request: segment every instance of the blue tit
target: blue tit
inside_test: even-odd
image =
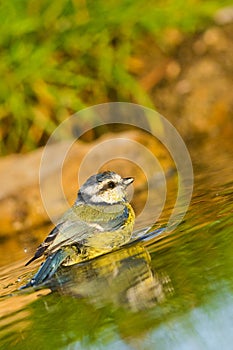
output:
[[[27,265],[44,254],[46,259],[34,277],[24,286],[21,289],[31,286],[36,286],[44,282],[54,274],[60,265],[66,266],[90,259],[107,252],[124,244],[130,240],[135,219],[134,210],[127,200],[126,195],[126,189],[134,180],[132,177],[124,178],[112,171],[107,171],[90,177],[81,187],[78,192],[77,198],[74,204],[61,218],[57,223],[56,227],[52,230],[44,241],[37,249],[33,258],[27,262]]]

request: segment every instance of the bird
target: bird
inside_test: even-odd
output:
[[[135,220],[135,214],[133,209],[127,198],[127,188],[134,180],[133,176],[124,178],[115,172],[111,171],[106,171],[90,176],[80,188],[73,206],[66,211],[46,238],[38,247],[34,255],[26,264],[26,266],[43,255],[45,259],[37,272],[28,283],[19,289],[24,289],[30,287],[35,287],[42,284],[54,275],[60,265],[67,266],[88,260],[108,252],[125,244],[130,241]]]

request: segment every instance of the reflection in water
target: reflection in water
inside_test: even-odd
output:
[[[2,329],[0,335],[4,349],[18,349],[33,348],[36,341],[38,348],[45,349],[48,343],[50,348],[60,348],[63,342],[66,347],[69,343],[82,341],[82,337],[88,337],[90,342],[102,332],[104,327],[105,336],[108,329],[109,318],[118,324],[118,332],[124,338],[133,326],[124,325],[127,313],[129,319],[137,324],[141,319],[140,313],[162,304],[173,291],[169,277],[163,272],[152,271],[150,255],[141,242],[97,258],[91,261],[69,267],[63,267],[46,286],[48,288],[35,291],[32,294],[33,289],[26,291],[19,291],[11,297],[5,298],[1,301],[1,309],[5,311],[0,324]],[[147,322],[140,332],[135,326],[136,334],[144,333],[147,326]],[[98,341],[103,342],[102,335]],[[11,305],[11,313],[7,308]]]
[[[50,285],[52,289],[57,291],[62,294],[67,294],[78,297],[84,297],[88,299],[97,306],[101,306],[110,303],[120,306],[128,307],[132,310],[136,311],[154,306],[157,303],[161,303],[165,298],[166,291],[172,291],[171,287],[168,288],[169,276],[161,275],[152,272],[150,264],[150,255],[142,245],[135,245],[127,248],[122,249],[93,260],[87,263],[76,265],[69,268],[63,268],[60,277],[57,275]],[[165,284],[166,290],[164,289]]]

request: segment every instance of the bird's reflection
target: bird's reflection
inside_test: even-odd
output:
[[[45,285],[29,290],[19,291],[11,298],[5,298],[1,305],[2,309],[14,308],[9,317],[5,318],[4,329],[5,342],[4,349],[8,349],[13,339],[16,345],[19,338],[19,331],[14,329],[16,322],[20,324],[20,331],[24,344],[23,348],[33,348],[36,336],[38,348],[46,349],[49,343],[51,348],[57,348],[57,343],[62,344],[65,338],[68,343],[80,342],[84,338],[91,342],[93,338],[100,339],[104,328],[105,336],[109,331],[107,324],[112,323],[122,339],[127,339],[130,333],[134,339],[143,337],[144,333],[158,321],[161,309],[154,313],[153,309],[166,300],[167,296],[172,292],[171,282],[164,270],[155,271],[154,263],[142,242],[137,242],[126,247],[81,264],[60,268],[56,275]],[[18,306],[20,304],[20,312],[14,312]],[[141,321],[142,316],[147,322]],[[152,312],[148,312],[150,308]]]
[[[97,306],[102,306],[110,303],[119,306],[127,307],[134,311],[137,311],[155,306],[156,303],[160,303],[164,300],[167,291],[171,292],[171,288],[169,278],[163,274],[152,272],[150,255],[143,245],[137,244],[111,253],[82,264],[78,264],[68,268],[64,267],[50,282],[48,286],[53,290],[66,295],[70,295],[81,298],[86,298]]]

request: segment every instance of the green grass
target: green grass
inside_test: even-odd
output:
[[[147,37],[153,37],[163,50],[163,39],[166,28],[177,28],[184,33],[191,33],[201,29],[209,23],[214,12],[219,8],[230,3],[230,1],[169,0],[165,1],[119,0],[94,0],[61,0],[57,1],[41,0],[2,0],[0,7],[0,50],[1,54],[0,67],[0,147],[2,155],[14,152],[25,152],[44,144],[51,133],[62,120],[86,106],[109,101],[128,101],[150,106],[154,106],[148,95],[142,88],[128,68],[129,59],[132,55],[138,42],[142,41]]]

